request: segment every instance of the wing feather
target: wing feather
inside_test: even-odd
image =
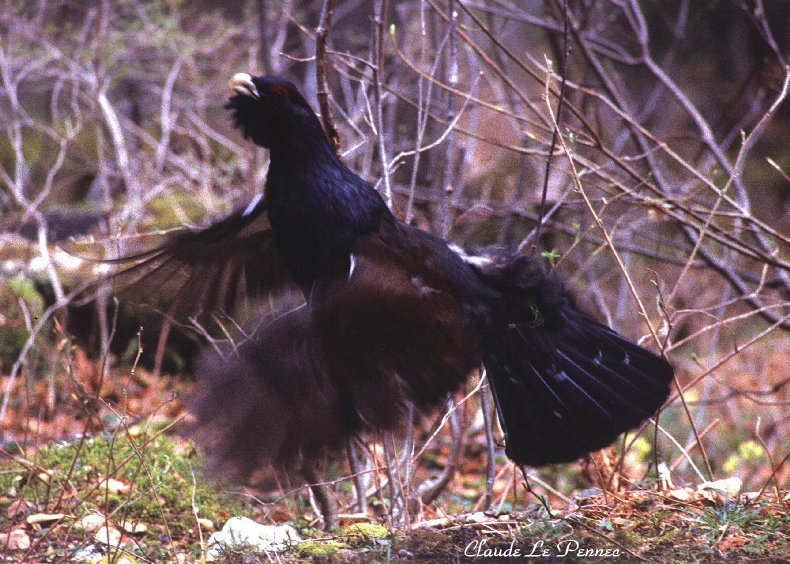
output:
[[[170,235],[161,245],[105,262],[129,266],[113,274],[90,290],[95,293],[100,284],[109,284],[112,292],[124,301],[146,304],[176,317],[197,315],[221,310],[227,313],[239,311],[248,301],[296,287],[279,257],[268,218],[265,201],[259,201],[255,207],[234,214],[203,229],[197,230],[184,229]]]

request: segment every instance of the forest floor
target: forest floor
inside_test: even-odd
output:
[[[199,449],[177,432],[187,414],[180,400],[195,384],[167,376],[156,378],[141,368],[101,379],[90,360],[76,356],[74,373],[55,387],[72,391],[50,410],[47,385],[12,383],[26,407],[10,414],[9,437],[0,447],[0,562],[200,562],[212,559],[224,562],[312,561],[331,562],[518,560],[528,557],[538,561],[751,561],[781,562],[790,560],[790,496],[781,480],[782,472],[745,485],[733,474],[717,481],[675,484],[665,470],[662,480],[645,475],[640,479],[611,474],[605,489],[588,480],[584,488],[585,464],[562,465],[547,471],[569,474],[563,493],[549,486],[528,492],[521,474],[504,459],[498,460],[491,510],[484,510],[486,451],[482,438],[472,436],[456,475],[436,501],[413,511],[409,519],[393,524],[386,486],[370,497],[366,514],[353,513],[353,485],[340,468],[333,469],[331,488],[340,505],[339,525],[330,532],[324,532],[307,488],[292,476],[293,486],[264,477],[253,488],[221,484],[206,471]],[[223,544],[211,549],[210,537],[235,516],[245,516],[263,525],[292,527],[266,530],[272,543],[256,546]],[[436,439],[420,457],[414,476],[420,480],[435,474],[447,460],[448,442]],[[283,530],[297,536],[282,540]],[[375,478],[387,481],[383,470]],[[0,387],[10,384],[3,376]]]

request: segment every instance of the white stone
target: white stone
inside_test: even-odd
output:
[[[249,546],[261,552],[279,552],[285,549],[289,543],[297,542],[301,540],[295,529],[289,525],[268,526],[260,524],[246,517],[233,517],[226,522],[221,531],[213,533],[209,538],[206,559],[210,561],[216,560],[221,557],[223,547]]]

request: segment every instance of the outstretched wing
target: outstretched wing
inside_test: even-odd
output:
[[[403,224],[384,224],[377,232],[357,238],[353,246],[348,274],[323,283],[314,289],[311,304],[314,309],[315,324],[324,343],[328,367],[347,397],[349,406],[344,416],[360,428],[371,430],[396,428],[401,423],[410,403],[423,413],[443,404],[449,394],[457,390],[480,364],[478,339],[468,311],[460,301],[448,275],[448,258],[453,258],[444,242]]]
[[[200,360],[197,372],[201,377],[201,392],[191,405],[198,421],[193,434],[206,448],[215,466],[226,473],[245,476],[258,469],[273,465],[279,468],[291,468],[301,460],[315,460],[331,449],[340,448],[345,438],[353,432],[344,422],[340,392],[328,374],[322,347],[316,333],[309,304],[302,305],[260,327],[251,339],[243,343],[226,359],[212,352]]]
[[[243,473],[267,464],[286,469],[301,461],[312,459],[338,448],[354,433],[399,429],[411,404],[422,414],[443,404],[450,393],[459,388],[480,362],[477,338],[463,306],[456,298],[441,265],[449,254],[445,244],[402,226],[387,226],[379,232],[359,237],[353,246],[348,272],[316,283],[307,303],[263,326],[227,360],[213,354],[198,371],[204,378],[204,392],[195,410],[199,424],[198,437],[205,440],[222,468]]]
[[[264,200],[259,202],[201,230],[184,230],[174,233],[164,244],[148,250],[108,262],[130,266],[108,277],[106,281],[112,285],[112,292],[125,301],[147,304],[173,316],[192,315],[220,310],[229,313],[236,311],[247,301],[276,293],[294,285],[277,252]]]

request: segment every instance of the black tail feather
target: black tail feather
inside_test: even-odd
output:
[[[506,436],[506,454],[517,463],[533,465],[567,462],[612,443],[618,435],[637,426],[655,412],[667,398],[673,370],[666,360],[630,341],[579,311],[557,277],[545,272],[530,259],[521,257],[493,263],[482,270],[484,280],[501,294],[503,307],[498,309],[483,332],[483,359],[496,401],[501,424]]]

